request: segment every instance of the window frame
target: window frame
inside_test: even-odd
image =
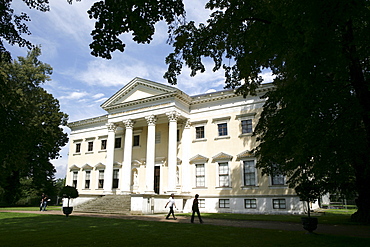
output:
[[[205,163],[198,163],[200,164],[195,164],[195,187],[198,188],[205,188],[206,186],[205,176],[206,177]],[[204,167],[200,170],[201,172],[202,173],[198,173],[198,167],[202,167],[200,166]],[[198,184],[200,179],[201,179],[201,183],[204,185],[200,185]]]
[[[247,198],[245,199],[244,200],[244,208],[247,209],[257,209],[257,199],[251,198]]]
[[[119,188],[119,169],[113,169],[112,182],[112,188],[115,189]]]
[[[104,187],[104,176],[105,170],[98,170],[98,189],[103,189]]]
[[[230,208],[230,199],[219,199],[219,208]]]
[[[218,162],[218,186],[221,187],[225,188],[226,187],[230,187],[230,171],[229,162]],[[221,171],[221,166],[225,166],[227,167],[222,169],[225,169]],[[224,183],[225,181],[226,180],[227,184],[228,185],[223,185],[223,181]],[[220,179],[223,178],[225,179],[225,180]]]
[[[273,209],[286,209],[286,200],[283,198],[275,198],[277,199],[272,199]],[[276,206],[277,204],[277,208]],[[275,203],[276,202],[278,203]]]
[[[245,159],[243,160],[242,161],[242,172],[243,186],[246,187],[254,187],[258,186],[258,177],[256,165],[256,160],[254,159]],[[248,175],[254,174],[254,184],[250,183],[247,184],[246,181],[247,181],[247,177],[246,174],[250,174]],[[249,166],[251,170],[252,169],[254,170],[247,173],[246,170],[246,162],[253,162],[253,166]],[[249,180],[251,180],[250,178]]]
[[[122,137],[115,137],[115,141],[114,146],[115,149],[122,148]]]
[[[91,183],[91,170],[86,170],[85,173],[85,189],[90,189]]]

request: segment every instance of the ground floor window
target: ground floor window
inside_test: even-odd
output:
[[[73,173],[73,182],[72,186],[76,188],[77,188],[78,173],[79,172],[75,171]]]
[[[244,200],[245,208],[248,209],[255,209],[257,208],[257,204],[256,199],[246,199]]]
[[[113,172],[113,182],[112,186],[114,189],[118,188],[119,178],[119,171],[118,169],[114,169]]]
[[[197,164],[196,167],[196,187],[205,187],[205,165],[203,164]]]
[[[90,179],[91,171],[86,171],[85,174],[85,189],[89,189],[90,187]]]
[[[229,200],[230,199],[219,199],[219,208],[228,208],[230,207]]]
[[[104,184],[104,170],[99,170],[99,175],[98,186],[99,190],[101,188],[103,188]]]
[[[205,208],[205,199],[198,199],[198,204],[199,208]]]
[[[285,199],[273,199],[273,208],[276,209],[285,209],[286,207],[286,203]]]

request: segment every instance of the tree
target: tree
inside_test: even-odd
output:
[[[63,132],[62,126],[66,126],[68,117],[67,115],[60,111],[59,102],[50,94],[45,91],[40,85],[46,81],[50,80],[49,76],[52,72],[52,68],[47,64],[43,63],[37,59],[41,53],[40,49],[36,47],[28,53],[27,57],[19,57],[11,63],[4,60],[0,63],[0,112],[0,124],[2,127],[0,130],[0,159],[2,170],[0,174],[0,186],[4,192],[2,196],[8,203],[12,203],[16,202],[20,195],[20,178],[30,178],[35,189],[52,190],[55,170],[54,166],[50,163],[50,159],[55,159],[59,157],[59,151],[68,141],[67,134]]]
[[[207,56],[215,61],[213,70],[225,69],[225,88],[237,88],[237,93],[244,95],[255,94],[255,89],[262,83],[261,70],[268,67],[276,77],[274,81],[275,89],[267,94],[264,111],[255,132],[260,143],[256,151],[260,161],[258,166],[268,175],[276,166],[280,173],[288,175],[290,186],[295,187],[304,182],[306,175],[329,191],[357,192],[357,202],[358,210],[353,219],[370,222],[370,183],[368,179],[370,175],[370,102],[369,77],[370,33],[367,28],[370,18],[370,2],[365,0],[329,0],[325,1],[317,0],[305,2],[297,0],[248,1],[240,0],[209,0],[205,7],[213,11],[207,23],[198,25],[191,21],[186,23],[177,20],[186,14],[180,0],[163,1],[108,1],[95,3],[89,11],[90,18],[98,19],[95,28],[92,33],[94,41],[91,45],[93,55],[109,58],[114,50],[123,51],[124,44],[118,39],[122,33],[134,31],[134,40],[140,43],[150,42],[153,32],[153,25],[157,21],[165,18],[169,27],[169,41],[175,50],[165,58],[169,68],[164,77],[172,84],[176,84],[183,65],[189,66],[192,76],[205,71],[203,60]],[[167,3],[170,8],[161,8],[163,3]],[[134,27],[143,27],[139,31]]]

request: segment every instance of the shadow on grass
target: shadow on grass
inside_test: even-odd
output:
[[[142,221],[106,218],[97,218],[77,216],[66,217],[61,215],[40,215],[24,213],[0,213],[0,246],[110,246],[165,246],[171,243],[177,246],[260,246],[306,246],[314,244],[321,246],[365,246],[369,244],[369,239],[355,238],[340,236],[316,235],[308,235],[301,232],[244,228],[195,224],[181,224],[165,222]]]

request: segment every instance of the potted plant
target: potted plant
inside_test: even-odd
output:
[[[321,195],[321,187],[318,183],[317,185],[314,180],[307,179],[300,184],[295,188],[295,191],[302,201],[307,203],[307,207],[308,217],[302,217],[301,219],[303,226],[303,228],[309,232],[309,233],[313,233],[313,231],[317,229],[318,222],[318,218],[314,217],[311,217],[310,212],[310,202],[315,202]]]
[[[63,204],[63,208],[62,206],[63,212],[66,216],[67,217],[72,213],[73,209],[74,208],[69,205],[71,197],[72,198],[76,198],[79,196],[78,192],[76,188],[71,186],[64,186],[60,192],[60,196],[67,200],[67,206],[64,206],[64,202]]]

